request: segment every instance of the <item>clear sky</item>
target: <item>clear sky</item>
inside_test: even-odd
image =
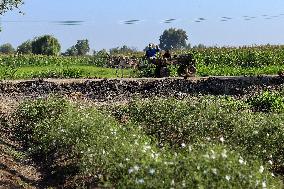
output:
[[[284,44],[284,0],[164,0],[85,0],[25,0],[25,5],[20,8],[26,15],[18,14],[16,11],[10,12],[1,17],[2,32],[0,32],[0,44],[9,42],[16,47],[24,41],[45,34],[51,34],[58,38],[62,46],[63,52],[67,48],[75,44],[78,39],[88,39],[92,49],[99,50],[103,48],[107,49],[118,46],[126,45],[142,49],[150,42],[158,43],[159,37],[165,29],[172,27],[184,29],[189,36],[189,42],[194,45],[201,43],[208,45],[231,46],[261,44]],[[55,21],[70,21],[68,20],[83,21],[80,25],[63,25]],[[122,24],[124,20],[140,19],[141,21],[131,25]],[[178,19],[170,23],[161,23],[170,18]],[[230,17],[231,19],[221,17]]]

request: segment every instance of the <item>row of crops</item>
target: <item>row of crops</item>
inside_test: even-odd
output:
[[[236,48],[212,48],[195,50],[191,51],[195,56],[195,58],[199,64],[210,65],[225,65],[230,66],[253,67],[259,67],[271,65],[282,65],[284,60],[284,46],[260,46],[258,47]]]
[[[284,70],[284,46],[268,46],[245,47],[241,48],[216,48],[194,49],[183,51],[176,51],[172,52],[173,55],[177,55],[191,53],[193,54],[197,64],[197,75],[201,76],[220,75],[251,75],[272,74],[276,74],[280,71]],[[93,56],[68,57],[60,56],[23,55],[0,55],[0,70],[11,70],[11,72],[17,72],[18,68],[29,67],[51,67],[49,66],[65,68],[69,66],[85,66],[108,67],[109,63],[108,54],[101,54]],[[150,71],[148,66],[138,73],[131,75],[131,77],[146,77],[150,76],[149,72],[153,71],[154,67],[150,67]],[[126,54],[122,56],[134,57],[138,60],[143,57],[143,52],[139,53],[131,54]],[[91,77],[99,77],[90,73],[86,73],[81,76],[88,75]],[[171,75],[176,77],[175,69],[177,68],[172,68]],[[77,72],[83,72],[78,67]],[[16,75],[28,75],[19,73]],[[10,73],[9,77],[13,78]],[[53,75],[51,74],[42,74],[45,75]],[[0,77],[4,79],[4,76]]]
[[[13,66],[17,67],[34,66],[51,66],[76,65],[86,65],[103,66],[106,62],[105,63],[106,58],[103,56],[90,56],[74,57],[54,56],[34,55],[1,55],[0,58],[0,64],[3,66]]]
[[[266,93],[257,96],[239,100],[228,97],[199,96],[182,100],[168,99],[160,99],[138,100],[125,105],[96,107],[79,104],[72,104],[63,99],[57,98],[40,99],[35,101],[29,101],[20,105],[13,116],[14,120],[11,126],[18,135],[18,139],[24,142],[31,157],[40,157],[41,162],[46,165],[46,172],[65,176],[73,188],[90,188],[94,187],[119,188],[263,188],[283,188],[283,142],[284,138],[283,115],[283,95],[279,93]]]
[[[267,45],[267,46],[246,47],[240,48],[213,48],[195,49],[184,51],[174,51],[173,54],[180,54],[193,53],[196,60],[198,64],[211,65],[224,65],[231,66],[254,67],[258,67],[270,65],[282,65],[284,60],[284,46],[272,46]],[[100,54],[102,55],[90,56],[71,57],[55,56],[27,55],[0,55],[0,64],[4,65],[15,64],[18,66],[36,66],[59,65],[69,64],[76,65],[86,64],[91,65],[102,66],[106,64],[107,56],[106,54]],[[139,58],[139,52],[134,54],[125,54],[125,56],[134,56]],[[140,58],[142,54],[144,53],[140,53]]]

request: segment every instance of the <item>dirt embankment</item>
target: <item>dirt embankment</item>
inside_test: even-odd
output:
[[[278,77],[264,76],[262,77],[231,77],[209,78],[201,78],[195,80],[173,79],[145,79],[101,80],[72,80],[63,82],[59,80],[55,81],[38,80],[32,81],[26,81],[15,83],[4,82],[0,83],[0,94],[5,95],[19,97],[23,96],[35,98],[52,94],[70,95],[71,94],[82,95],[87,98],[97,101],[116,101],[128,99],[135,97],[147,98],[152,97],[176,97],[185,96],[193,94],[232,95],[243,95],[265,89],[281,89],[284,82],[284,78]]]

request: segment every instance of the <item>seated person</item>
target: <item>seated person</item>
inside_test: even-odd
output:
[[[167,59],[171,59],[171,54],[169,50],[166,50],[163,56],[163,58]]]

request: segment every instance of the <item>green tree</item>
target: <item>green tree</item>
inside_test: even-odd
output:
[[[19,8],[20,5],[23,4],[23,0],[0,0],[0,16],[1,16],[6,12],[10,10],[12,10],[16,8]],[[0,27],[0,33],[1,31],[1,25]]]
[[[109,55],[109,54],[106,49],[103,49],[97,52],[96,53],[95,55],[97,56],[104,57],[108,57]]]
[[[77,43],[66,50],[66,52],[62,55],[69,56],[83,56],[85,55],[90,51],[89,42],[86,38],[85,40],[77,40]]]
[[[33,54],[50,55],[59,55],[61,47],[61,46],[57,39],[54,37],[50,35],[43,35],[45,36],[36,37],[32,43],[32,52]]]
[[[14,10],[12,9],[17,8],[22,4],[23,4],[23,0],[1,0],[0,3],[0,15],[2,15],[6,12],[10,10]]]
[[[77,51],[77,55],[82,56],[86,55],[90,50],[89,43],[90,42],[86,39],[84,40],[78,40],[75,46],[75,47]]]
[[[23,54],[31,54],[32,52],[32,41],[30,40],[28,40],[22,43],[22,44],[17,47],[17,52]]]
[[[188,35],[187,37],[186,31],[185,31],[181,29],[170,28],[170,29],[164,31],[162,35],[161,34],[159,41],[160,39],[160,45],[159,45],[162,50],[173,49],[179,49],[186,48],[187,44],[186,42],[188,39]]]
[[[5,54],[12,54],[16,51],[15,50],[11,44],[9,43],[7,43],[0,46],[0,53]]]
[[[77,56],[78,54],[78,52],[75,46],[73,44],[73,46],[67,49],[65,53],[62,54],[65,56]]]
[[[119,54],[130,53],[137,52],[137,49],[134,47],[129,47],[126,45],[124,45],[121,47],[112,48],[109,50],[110,54]]]
[[[193,46],[193,48],[198,49],[202,49],[206,48],[206,45],[200,43],[200,44]]]

